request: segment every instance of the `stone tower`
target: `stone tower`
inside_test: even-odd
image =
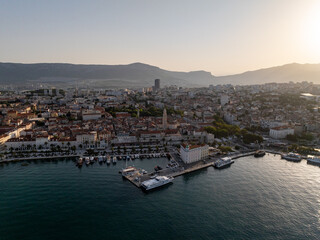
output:
[[[164,108],[163,113],[162,121],[162,125],[163,129],[167,129],[167,113],[166,108]]]

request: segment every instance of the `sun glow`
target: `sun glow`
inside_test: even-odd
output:
[[[318,3],[312,7],[306,18],[306,20],[302,27],[303,27],[303,41],[306,46],[307,51],[314,57],[316,57],[320,60],[320,4]]]

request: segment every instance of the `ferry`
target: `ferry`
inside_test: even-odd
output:
[[[157,188],[168,184],[172,182],[174,178],[172,177],[162,176],[158,176],[153,179],[147,180],[143,182],[142,182],[141,186],[143,190],[149,191],[149,190]]]
[[[265,151],[261,150],[259,150],[254,153],[254,157],[259,158],[257,157],[262,157],[266,154]]]
[[[318,156],[313,156],[309,155],[307,159],[306,159],[308,164],[310,164],[319,165],[320,167],[320,157]]]
[[[217,161],[214,166],[214,167],[219,169],[230,166],[230,165],[234,163],[234,159],[233,161],[230,157],[224,157],[226,158],[222,158]]]
[[[297,162],[301,161],[302,158],[300,154],[295,153],[291,152],[287,153],[289,154],[283,154],[282,153],[281,158],[284,159],[291,161]]]

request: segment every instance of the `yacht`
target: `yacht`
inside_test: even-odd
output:
[[[112,162],[114,163],[112,164],[116,164],[117,160],[116,156],[113,156]]]
[[[265,151],[261,150],[259,150],[254,153],[254,157],[259,158],[257,157],[262,157],[266,154]]]
[[[217,161],[214,166],[214,167],[219,169],[230,166],[233,162],[234,164],[234,160],[233,160],[229,157],[224,157],[226,158],[222,158]]]
[[[90,159],[91,158],[87,157],[85,159],[85,164],[88,166],[90,163]]]
[[[302,158],[300,154],[295,153],[291,152],[287,153],[289,154],[282,154],[281,157],[282,159],[286,159],[286,160],[298,162],[301,161]]]
[[[307,161],[308,165],[309,164],[319,165],[320,167],[320,157],[318,156],[308,156]]]
[[[109,154],[107,157],[107,164],[109,165],[111,162],[111,158]]]
[[[172,177],[162,176],[158,176],[153,179],[147,180],[143,182],[142,182],[141,186],[144,190],[148,191],[149,190],[163,186],[172,182],[174,178]]]

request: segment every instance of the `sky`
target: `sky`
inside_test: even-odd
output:
[[[218,76],[281,65],[294,62],[301,63],[320,63],[320,1],[315,0],[154,0],[0,0],[0,62],[36,63],[41,62],[57,62],[87,64],[124,64],[140,62],[175,71],[189,71],[204,70]]]

